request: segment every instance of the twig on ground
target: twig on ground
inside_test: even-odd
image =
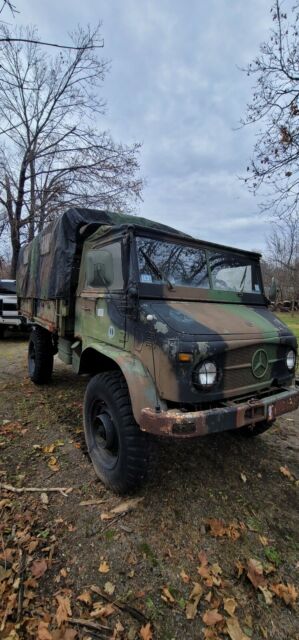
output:
[[[112,640],[113,636],[114,635],[107,636],[108,631],[111,635],[113,630],[110,627],[98,624],[85,619],[77,618],[69,618],[68,617],[67,622],[68,623],[84,627],[86,627],[86,629],[92,630],[98,633],[99,634],[106,634],[101,636],[106,639],[110,637]]]
[[[144,624],[148,622],[148,621],[142,612],[131,606],[119,601],[115,601],[111,598],[98,587],[95,585],[91,585],[90,589],[95,593],[100,596],[106,601],[112,604],[117,608],[128,613],[140,623]]]
[[[9,484],[0,483],[0,489],[2,489],[16,493],[31,492],[43,493],[54,492],[58,492],[67,498],[68,494],[74,489],[72,487],[66,488],[68,487],[46,487],[42,488],[32,487],[15,487]]]
[[[19,554],[20,559],[19,562],[19,570],[18,575],[19,579],[18,598],[17,606],[16,623],[20,622],[22,615],[23,608],[24,590],[24,583],[26,572],[26,557],[27,559],[26,552],[22,549],[20,549]]]

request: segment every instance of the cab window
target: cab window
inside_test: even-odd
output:
[[[121,245],[120,241],[100,248],[95,248],[87,252],[86,257],[86,273],[85,286],[88,288],[102,288],[110,290],[118,290],[123,289],[122,256]]]

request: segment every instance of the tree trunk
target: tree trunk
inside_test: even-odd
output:
[[[21,246],[20,244],[19,229],[17,224],[15,220],[12,226],[11,227],[11,240],[12,250],[11,273],[11,278],[15,280],[16,276],[17,264]]]

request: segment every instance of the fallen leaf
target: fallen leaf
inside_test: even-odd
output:
[[[262,593],[264,597],[265,601],[267,605],[271,605],[272,604],[273,596],[272,594],[266,586],[259,586],[258,588]]]
[[[47,505],[48,505],[49,501],[48,494],[44,492],[42,492],[40,496],[42,504]]]
[[[113,639],[117,637],[115,634],[122,634],[125,630],[125,629],[122,624],[118,621],[115,626],[114,631]],[[135,637],[135,632],[134,634],[134,639]]]
[[[271,591],[275,593],[278,597],[282,598],[287,605],[289,604],[294,605],[298,597],[298,593],[294,585],[287,583],[288,584],[278,583],[276,584],[271,584],[270,587]]]
[[[70,617],[72,616],[72,614],[70,602],[69,597],[60,595],[56,595],[56,598],[58,603],[58,607],[55,616],[57,621],[58,627]]]
[[[31,540],[27,548],[29,554],[31,555],[33,552],[37,547],[39,543],[39,540]]]
[[[94,610],[89,615],[93,618],[104,618],[114,614],[115,613],[115,609],[112,603],[109,603],[103,606],[101,602],[97,603],[94,603]]]
[[[104,586],[104,591],[109,595],[113,595],[115,590],[115,585],[108,581],[107,581]]]
[[[91,595],[89,591],[83,591],[78,597],[77,595],[77,600],[78,600],[85,603],[86,604],[92,604],[92,599]]]
[[[247,482],[247,478],[245,474],[244,473],[240,473],[240,476],[243,482],[245,483]]]
[[[161,596],[163,600],[169,603],[174,603],[175,601],[175,599],[172,595],[167,587],[163,587],[162,590],[162,594]]]
[[[39,560],[34,560],[31,567],[31,571],[32,575],[36,578],[39,578],[44,575],[44,574],[47,570],[48,566],[47,562],[45,558],[43,558]]]
[[[145,625],[142,626],[139,632],[139,635],[142,640],[153,640],[153,633],[151,628],[151,624],[150,622]]]
[[[204,640],[220,640],[220,638],[217,632],[213,628],[209,627],[205,627],[203,630],[203,634]]]
[[[226,619],[226,621],[227,626],[226,630],[231,639],[232,640],[248,640],[249,636],[245,634],[244,633],[241,628],[237,619],[238,618],[230,618]]]
[[[233,540],[237,540],[245,529],[244,523],[229,523],[227,526],[222,519],[208,519],[205,523],[209,526],[211,535],[215,537],[223,537],[225,536]]]
[[[198,556],[201,566],[205,566],[208,565],[208,560],[206,552],[203,550],[201,550],[198,555]]]
[[[180,575],[181,579],[182,577],[183,582],[187,584],[188,583],[190,582],[190,576],[187,574],[186,574],[184,570],[181,570]]]
[[[116,516],[110,512],[102,512],[100,516],[101,521],[113,520]]]
[[[263,567],[261,562],[257,560],[253,559],[249,559],[247,566],[248,571],[247,572],[247,576],[255,588],[257,588],[262,585],[262,587],[265,583],[265,578],[263,574]]]
[[[260,535],[259,536],[260,541],[263,546],[268,546],[269,542],[268,538],[264,536]]]
[[[224,598],[223,601],[223,605],[226,612],[231,616],[233,616],[236,608],[237,607],[237,603],[235,599],[233,598]]]
[[[212,565],[210,567],[205,557],[204,562],[199,566],[197,570],[199,574],[204,580],[207,587],[217,586],[221,586],[221,579],[219,576],[222,572],[222,570],[218,563],[215,563]]]
[[[217,609],[210,609],[205,612],[202,617],[204,623],[208,626],[213,626],[217,624],[219,622],[223,620],[223,616],[219,613]]]
[[[194,619],[197,613],[197,610],[198,604],[201,598],[203,593],[203,589],[201,585],[198,583],[194,583],[194,587],[189,597],[189,602],[187,602],[185,609],[187,619]]]
[[[111,514],[122,514],[130,511],[136,508],[139,503],[145,499],[143,497],[139,497],[137,498],[133,498],[123,502],[118,505],[112,509],[110,511]]]
[[[52,444],[46,445],[42,447],[43,454],[44,453],[53,453],[55,449],[55,445],[53,442]]]
[[[55,472],[59,471],[60,468],[57,460],[58,459],[53,456],[51,456],[48,462],[48,465],[51,470]]]
[[[272,573],[276,572],[277,568],[271,563],[267,562],[263,564],[264,572],[267,575],[271,573]]]
[[[53,638],[52,634],[50,633],[48,629],[49,623],[45,623],[47,622],[41,620],[38,624],[37,633],[37,640],[52,640]]]
[[[107,561],[102,561],[99,566],[98,571],[105,574],[109,572],[110,571],[110,567]]]
[[[293,480],[294,480],[294,477],[290,471],[287,466],[281,466],[279,470],[280,470],[281,474],[288,478],[288,479]]]

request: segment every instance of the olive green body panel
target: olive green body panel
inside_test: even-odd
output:
[[[75,335],[81,338],[84,344],[92,339],[100,341],[109,345],[130,351],[132,340],[125,330],[125,323],[124,312],[119,297],[107,300],[107,294],[101,294],[97,291],[91,291],[87,292],[82,292],[76,301],[75,324]]]
[[[139,425],[142,409],[146,407],[154,410],[157,405],[162,409],[166,409],[166,405],[157,397],[155,384],[148,370],[143,365],[140,359],[129,353],[114,346],[94,341],[84,340],[84,347],[81,356],[82,360],[87,353],[91,358],[92,351],[114,362],[121,370],[127,383],[131,400],[134,418]]]
[[[151,309],[157,316],[155,325],[157,330],[165,333],[172,329],[178,334],[189,335],[200,335],[202,340],[206,336],[210,341],[219,337],[230,340],[241,339],[250,339],[258,337],[275,337],[283,333],[289,333],[289,329],[264,306],[250,306],[242,304],[214,302],[190,301],[176,301],[170,300],[166,302],[161,301],[150,303]]]
[[[142,302],[139,320],[135,328],[135,351],[154,377],[153,362],[154,358],[158,395],[165,400],[177,403],[193,404],[208,403],[235,397],[265,389],[275,384],[288,385],[292,383],[292,375],[286,366],[285,359],[287,350],[291,348],[296,349],[296,340],[287,327],[282,323],[264,306],[251,307],[243,305],[162,300]],[[194,373],[205,359],[214,360],[221,374],[214,388],[204,392],[196,382]],[[262,350],[267,360],[267,367],[261,376],[252,374],[252,361],[255,353]],[[191,357],[190,362],[179,362],[179,353],[188,353]]]

